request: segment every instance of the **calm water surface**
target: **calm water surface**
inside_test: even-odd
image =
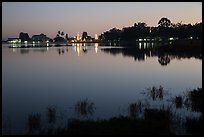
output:
[[[86,99],[87,98],[95,103],[96,110],[91,118],[107,118],[121,114],[127,116],[127,108],[129,104],[139,100],[143,100],[146,98],[140,93],[149,87],[162,85],[172,95],[177,95],[181,94],[187,90],[202,87],[202,60],[194,57],[188,57],[173,56],[169,55],[170,61],[167,65],[163,65],[157,60],[159,59],[157,51],[150,47],[129,48],[115,47],[105,47],[94,44],[90,46],[83,46],[82,44],[77,46],[61,47],[35,48],[8,48],[7,45],[3,45],[2,50],[2,126],[3,132],[11,134],[22,134],[27,131],[26,122],[29,113],[40,113],[45,117],[46,108],[50,105],[56,106],[59,118],[58,122],[61,124],[68,122],[63,118],[75,117],[79,117],[75,112],[73,108],[77,101]]]

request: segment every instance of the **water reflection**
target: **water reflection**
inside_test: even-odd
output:
[[[156,49],[152,47],[146,48],[147,47],[143,45],[143,46],[141,45],[140,47],[140,45],[135,47],[119,48],[108,48],[102,49],[100,50],[106,53],[108,53],[115,56],[115,55],[120,54],[121,54],[125,57],[133,57],[135,61],[144,61],[149,57],[153,57],[158,55],[157,51]]]
[[[86,53],[87,53],[87,46],[83,46],[83,52]]]
[[[167,90],[163,90],[165,89],[160,85],[159,87],[155,86],[148,88],[146,88],[148,89],[144,92],[141,93],[149,97],[154,101],[157,99],[162,100],[163,100],[164,95],[168,95],[168,91]]]
[[[136,47],[131,48],[111,47],[105,47],[97,46],[98,52],[96,56],[94,44],[90,46],[81,46],[82,49],[80,53],[82,56],[85,51],[88,55],[80,57],[80,62],[76,63],[76,59],[78,60],[77,54],[74,50],[74,46],[70,47],[28,48],[30,56],[19,56],[22,58],[18,58],[21,50],[26,48],[15,48],[18,53],[12,53],[11,49],[5,47],[3,52],[3,63],[2,67],[3,81],[3,90],[2,94],[4,99],[3,111],[6,115],[11,116],[12,126],[11,133],[19,133],[19,129],[25,126],[25,115],[35,107],[34,111],[42,112],[42,107],[54,103],[60,106],[60,110],[69,107],[73,108],[73,104],[77,104],[75,101],[86,96],[95,100],[94,102],[97,106],[97,111],[87,111],[88,105],[79,105],[84,103],[78,103],[76,110],[79,110],[76,116],[74,109],[70,109],[61,115],[61,111],[57,112],[56,125],[62,125],[61,121],[67,122],[67,120],[60,120],[64,117],[76,117],[79,115],[86,118],[89,115],[94,114],[93,118],[107,118],[116,114],[128,114],[127,110],[129,102],[133,104],[130,109],[130,115],[137,116],[137,106],[137,99],[142,96],[137,94],[144,87],[151,85],[164,83],[169,88],[173,88],[175,94],[183,91],[183,89],[200,85],[201,78],[200,73],[202,72],[201,69],[200,61],[190,60],[183,64],[186,66],[192,66],[191,62],[195,62],[195,69],[186,69],[186,72],[182,71],[174,72],[178,67],[182,67],[182,63],[179,61],[174,61],[180,63],[178,66],[171,62],[172,69],[167,69],[167,71],[160,71],[161,67],[157,59],[158,56],[167,56],[172,60],[174,56],[173,53],[159,50],[155,47],[151,47],[151,45],[141,46],[140,50]],[[43,124],[55,123],[55,113],[53,109],[49,109],[48,112],[48,116],[43,113],[41,118]],[[148,99],[151,105],[154,99],[157,104],[165,100],[166,96],[152,92],[152,99]],[[128,58],[118,57],[114,58],[112,52],[118,54],[124,54]],[[141,59],[142,63],[137,62],[132,60],[133,57]],[[32,66],[32,64],[40,69],[32,69],[28,71]],[[150,61],[145,61],[149,58],[156,56]],[[155,69],[149,69],[155,63]],[[145,64],[145,66],[138,67],[140,64]],[[110,52],[103,52],[105,49]],[[116,58],[121,64],[115,61]],[[24,67],[25,64],[31,67]],[[30,100],[31,93],[33,99]],[[121,110],[116,109],[121,106]],[[160,100],[157,96],[164,99]],[[180,56],[180,54],[176,54],[175,55]],[[129,61],[128,56],[131,57]],[[10,106],[17,106],[11,108]],[[190,56],[194,55],[189,53]],[[179,98],[177,100],[179,104]],[[143,99],[141,99],[143,104]]]
[[[169,55],[166,55],[162,56],[158,56],[158,62],[163,66],[165,66],[170,63],[170,59]]]
[[[98,52],[99,43],[73,43],[72,46],[74,46],[74,49],[77,54],[77,56],[80,56],[82,50],[84,52],[82,53],[87,53],[88,51],[88,49],[90,49],[94,46],[95,53],[99,53]]]
[[[76,46],[76,50],[78,57],[80,54],[81,48],[80,44],[77,44]]]
[[[57,50],[59,55],[66,53],[65,52],[65,51],[68,52],[68,49],[65,50],[65,49],[58,48]]]
[[[48,51],[49,51],[49,47],[45,47],[39,48],[40,47],[36,48],[11,48],[11,50],[13,53],[20,52],[22,54],[27,54],[31,52],[40,52],[44,53]]]
[[[96,54],[98,51],[98,43],[94,43],[95,51]]]
[[[158,102],[156,106],[151,105],[153,104],[151,100],[144,102],[144,100],[138,100],[128,105],[128,116],[118,115],[120,117],[114,116],[109,119],[98,119],[93,121],[91,118],[86,119],[88,115],[93,115],[96,108],[94,102],[87,99],[84,100],[81,100],[77,102],[75,106],[75,110],[78,115],[85,117],[85,119],[75,118],[69,118],[67,121],[64,117],[63,121],[66,123],[68,120],[68,122],[66,127],[55,126],[57,117],[56,116],[56,107],[52,106],[48,106],[47,111],[47,116],[49,124],[53,124],[52,128],[44,126],[45,124],[41,118],[41,114],[37,113],[33,113],[28,115],[28,120],[29,134],[58,134],[62,133],[67,134],[72,134],[76,131],[82,133],[96,133],[109,132],[118,133],[117,129],[121,128],[122,132],[120,133],[130,133],[127,129],[134,128],[132,133],[139,134],[149,134],[153,133],[153,131],[157,134],[161,132],[164,134],[169,134],[169,133],[177,135],[178,134],[188,134],[190,133],[197,134],[202,132],[202,130],[194,129],[195,125],[198,129],[202,124],[202,115],[201,110],[196,110],[200,112],[199,115],[192,115],[196,112],[190,112],[189,116],[183,113],[178,113],[181,107],[176,107],[176,109],[172,109],[175,108],[169,104],[160,106],[159,106]],[[188,92],[189,103],[193,105],[196,100],[196,107],[202,108],[202,88],[198,88]],[[154,90],[157,95],[158,91],[158,96],[164,92],[162,85],[157,90],[156,86],[152,86],[149,93]],[[178,100],[180,105],[181,105],[180,99],[176,95],[176,100]],[[104,127],[108,126],[108,130],[105,128],[101,128],[100,126]],[[128,127],[125,131],[124,129],[128,126]],[[98,132],[93,131],[97,130]],[[95,122],[93,126],[93,122]]]
[[[91,45],[86,44],[88,43],[73,43],[74,49],[77,54],[77,56],[80,56],[81,52],[85,53],[87,54],[89,49],[91,49],[93,45],[94,47],[95,54],[96,52],[97,54],[99,49],[105,53],[107,53],[115,56],[119,54],[121,54],[125,57],[129,57],[133,58],[134,61],[144,61],[149,58],[152,57],[158,57],[158,63],[162,66],[166,66],[170,63],[172,59],[190,58],[194,57],[194,58],[202,60],[202,54],[201,49],[195,48],[194,48],[191,50],[183,51],[182,53],[179,49],[178,52],[176,49],[172,50],[166,49],[161,46],[154,45],[154,43],[142,43],[140,42],[139,44],[134,47],[122,47],[124,48],[118,47],[111,47],[107,48],[101,47],[100,48],[99,43],[94,43]],[[17,52],[19,49],[21,54],[28,54],[30,51],[43,52],[43,53],[48,51],[50,47],[36,47],[34,48],[11,48],[12,50],[12,52]],[[61,55],[68,51],[69,50],[68,46],[66,49],[61,47],[57,49],[58,54]]]
[[[21,48],[20,51],[21,54],[25,54],[29,53],[29,49],[25,48]]]
[[[182,51],[182,52],[175,50],[161,50],[161,48],[159,48],[163,46],[153,46],[153,44],[149,43],[137,43],[139,44],[134,47],[120,48],[105,48],[100,50],[102,51],[115,56],[119,54],[121,54],[125,57],[133,57],[134,61],[144,61],[148,58],[153,57],[158,57],[158,61],[160,65],[165,66],[169,64],[172,59],[191,58],[193,57],[197,59],[201,59],[202,61],[202,53],[200,48],[193,48],[192,50]]]

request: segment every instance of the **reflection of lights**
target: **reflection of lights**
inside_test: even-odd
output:
[[[88,48],[85,46],[83,46],[83,50],[86,50]]]
[[[12,48],[12,52],[16,52],[17,51],[16,48]]]
[[[150,46],[150,43],[148,41],[147,43],[147,48],[151,47]]]
[[[152,46],[154,46],[154,43],[152,41]]]
[[[94,46],[97,47],[98,47],[98,43],[94,43]]]
[[[76,45],[76,50],[78,57],[80,54],[80,44],[78,42]]]
[[[80,53],[80,46],[77,46],[77,50],[76,48],[77,51],[78,57]]]
[[[141,47],[142,43],[140,41],[139,45],[139,49],[141,49]]]
[[[98,43],[94,43],[95,49],[96,54],[98,51]]]
[[[33,46],[35,46],[35,41],[32,42]]]
[[[76,47],[75,45],[74,47],[74,51],[77,52]]]
[[[95,51],[97,54],[98,50],[98,47],[95,47]]]
[[[146,49],[146,43],[144,43],[144,49]]]
[[[174,40],[174,38],[172,37],[170,38],[168,39],[170,40]]]

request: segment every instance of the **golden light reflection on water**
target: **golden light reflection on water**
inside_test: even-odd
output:
[[[96,54],[98,51],[98,43],[94,43],[95,51]]]
[[[76,50],[78,57],[80,54],[80,44],[78,42],[76,46]]]
[[[75,43],[73,44],[74,48],[74,49],[77,54],[77,56],[80,56],[82,49],[85,54],[87,52],[87,48],[90,47],[86,44],[88,43]],[[98,53],[98,49],[99,43],[93,43],[93,46],[91,43],[91,47],[94,46],[95,53]]]

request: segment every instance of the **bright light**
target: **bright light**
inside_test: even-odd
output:
[[[76,37],[77,41],[79,41],[81,38],[78,32]]]
[[[80,54],[80,44],[77,44],[76,50],[77,52],[78,57]]]
[[[174,38],[172,37],[170,38],[168,39],[170,40],[174,40]]]
[[[98,36],[99,35],[95,34],[95,40],[98,40]]]
[[[98,51],[98,43],[94,43],[95,49],[96,54]]]

